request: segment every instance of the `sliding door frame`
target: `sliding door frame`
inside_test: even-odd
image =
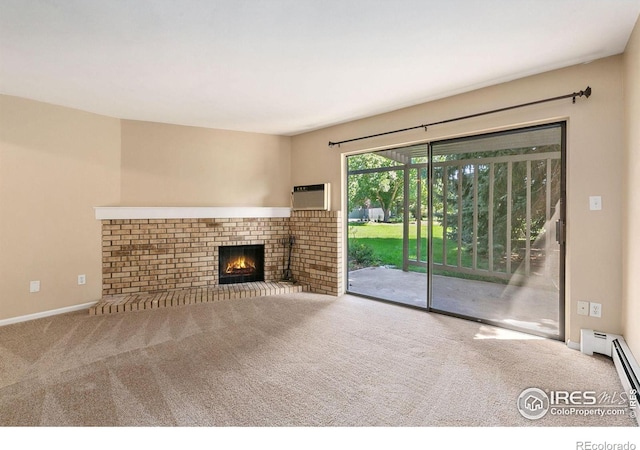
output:
[[[531,126],[521,126],[494,132],[480,133],[464,137],[470,139],[483,137],[503,135],[556,126],[560,128],[561,137],[560,152],[561,171],[559,211],[559,225],[560,235],[559,244],[558,335],[552,334],[538,333],[533,330],[525,330],[494,321],[441,310],[432,307],[433,293],[433,180],[434,176],[433,153],[433,144],[458,139],[454,137],[449,139],[429,140],[414,143],[410,145],[427,145],[427,181],[428,185],[427,202],[427,262],[426,266],[427,284],[427,298],[426,307],[402,303],[349,291],[348,237],[345,241],[344,254],[345,258],[344,271],[345,288],[346,293],[384,302],[429,312],[433,312],[485,324],[557,340],[564,341],[566,330],[566,297],[566,227],[567,175],[567,122],[563,120],[542,123]],[[343,163],[345,170],[342,182],[344,183],[343,195],[345,236],[348,236],[349,225],[348,214],[348,157],[360,154],[380,152],[386,149],[377,149],[369,151],[361,151],[351,154],[343,154]],[[405,205],[404,212],[406,220],[409,177],[408,171],[416,167],[426,165],[425,164],[408,164],[403,167],[404,171]],[[408,244],[408,221],[405,220],[403,234],[403,269],[407,269]],[[386,150],[397,148],[402,146],[390,146]],[[397,168],[392,170],[401,170]]]

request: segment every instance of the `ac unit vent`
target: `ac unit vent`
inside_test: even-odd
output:
[[[299,186],[294,186],[292,194],[292,210],[330,210],[330,184],[328,183]]]

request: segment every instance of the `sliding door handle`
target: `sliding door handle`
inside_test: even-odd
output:
[[[562,246],[565,242],[565,224],[563,220],[560,219],[556,221],[556,242]]]

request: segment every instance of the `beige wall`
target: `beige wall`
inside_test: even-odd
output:
[[[122,120],[122,206],[289,206],[291,189],[290,174],[290,160],[291,138],[270,135]]]
[[[635,177],[640,167],[638,122],[640,118],[637,82],[640,40],[637,25],[626,54],[519,80],[294,137],[285,137],[120,120],[17,98],[0,95],[0,320],[95,300],[100,297],[100,223],[95,220],[92,207],[106,205],[179,206],[288,206],[291,185],[332,182],[332,209],[342,209],[343,155],[353,152],[561,120],[568,120],[568,181],[567,338],[577,343],[581,327],[625,334],[636,354],[640,352],[640,335],[634,321],[640,312],[639,256],[630,250],[623,253],[622,227],[625,233],[625,249],[638,248],[639,241],[632,231],[640,228],[640,184]],[[328,148],[328,142],[426,123],[584,89],[588,84],[594,89],[591,99],[565,100],[430,128]],[[602,319],[576,316],[577,300],[600,301],[603,305]],[[588,210],[588,195],[602,195],[604,208],[599,213]],[[29,280],[41,280],[41,293],[28,293]],[[87,274],[87,286],[76,286],[77,274]],[[621,174],[627,174],[624,187]],[[621,88],[626,77],[626,92]]]
[[[624,56],[625,78],[625,154],[624,173],[625,177],[623,227],[624,252],[622,269],[623,273],[623,323],[625,339],[637,360],[640,361],[640,290],[640,180],[639,176],[640,172],[640,21],[638,21],[626,49]]]
[[[567,339],[578,343],[581,328],[591,328],[614,333],[622,332],[621,307],[621,259],[622,245],[620,231],[622,204],[621,198],[622,186],[623,129],[622,56],[616,56],[491,87],[456,96],[294,137],[292,155],[292,184],[331,182],[333,187],[332,207],[340,210],[342,203],[342,157],[348,153],[394,145],[444,138],[566,119],[568,123],[567,171],[568,175],[567,226],[568,249],[566,274],[567,300]],[[590,85],[594,91],[590,99],[579,98],[575,104],[568,100],[544,104],[430,128],[427,132],[419,130],[345,144],[340,147],[329,148],[327,143],[451,118],[569,93],[583,89]],[[577,316],[577,300],[595,301],[603,303],[602,319]],[[588,200],[589,195],[602,195],[603,211],[589,211]]]
[[[101,295],[101,223],[95,219],[93,207],[99,205],[118,204],[120,188],[120,120],[8,96],[0,97],[0,320],[95,301]],[[29,293],[29,280],[40,280],[42,290],[38,293]],[[87,275],[87,285],[79,286],[76,280],[79,274]]]
[[[286,137],[121,120],[9,96],[0,96],[0,269],[0,320],[96,301],[101,297],[101,231],[92,209],[96,206],[134,205],[145,206],[290,206],[290,172],[291,138]],[[40,280],[40,293],[29,293],[30,280]],[[79,287],[76,279],[79,274],[87,275],[87,284]]]

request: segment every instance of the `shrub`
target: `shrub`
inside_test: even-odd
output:
[[[353,241],[349,243],[348,249],[349,269],[355,269],[379,265],[381,261],[375,257],[373,248],[363,243]]]

